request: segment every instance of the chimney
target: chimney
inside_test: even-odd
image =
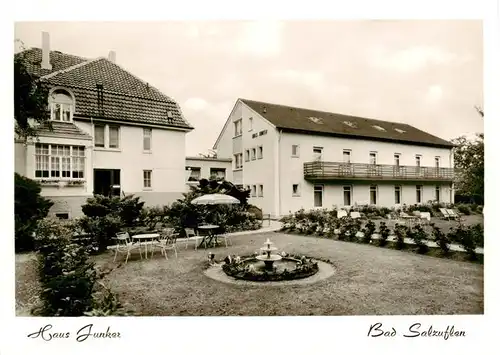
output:
[[[42,57],[41,68],[51,70],[52,66],[50,62],[50,37],[48,32],[42,32]]]
[[[116,61],[116,52],[114,51],[110,51],[108,56],[108,60],[113,63],[117,62]]]

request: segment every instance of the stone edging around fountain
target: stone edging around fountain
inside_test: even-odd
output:
[[[252,286],[275,286],[298,285],[303,285],[312,284],[328,278],[335,274],[335,267],[331,264],[318,260],[314,260],[318,263],[319,271],[315,274],[307,278],[292,280],[261,282],[241,280],[234,279],[226,274],[222,269],[222,264],[211,266],[203,272],[208,277],[209,277],[218,281],[237,285]]]

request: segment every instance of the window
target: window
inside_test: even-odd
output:
[[[420,167],[421,165],[421,157],[420,155],[416,155],[415,158],[415,162],[417,167]]]
[[[422,201],[422,196],[423,186],[421,185],[417,185],[416,188],[416,203],[421,203]]]
[[[369,155],[370,164],[375,165],[376,165],[377,155],[377,153],[375,152],[370,152]]]
[[[440,166],[440,157],[438,156],[436,157],[435,158],[435,166],[438,170]]]
[[[293,184],[292,187],[292,196],[296,196],[294,197],[300,196],[300,189],[299,184]]]
[[[224,168],[210,168],[210,174],[211,178],[214,178],[219,180],[224,179],[225,179],[226,175],[226,169]]]
[[[370,188],[370,204],[372,205],[376,205],[377,203],[377,185],[371,185]]]
[[[252,148],[251,151],[251,160],[255,160],[256,158],[256,148]]]
[[[401,204],[401,186],[397,185],[396,187],[395,185],[395,204]]]
[[[299,145],[292,145],[292,157],[299,157]]]
[[[440,202],[440,186],[436,186],[435,191],[435,200],[436,202]]]
[[[247,149],[245,151],[245,160],[246,162],[250,161],[250,151],[251,150]]]
[[[201,177],[201,168],[199,167],[186,167],[186,171],[190,171],[190,173],[188,177],[188,181],[199,181]]]
[[[256,197],[256,185],[252,185],[251,196],[252,197]]]
[[[143,173],[143,184],[144,188],[151,188],[152,186],[151,180],[152,178],[152,171],[150,170],[144,170]]]
[[[249,131],[252,131],[253,129],[253,119],[251,116],[249,119]]]
[[[351,151],[349,150],[343,150],[343,162],[345,163],[349,163],[351,162],[350,158],[351,160]]]
[[[51,117],[51,120],[65,122],[72,122],[73,106],[73,101],[71,96],[62,90],[58,90],[49,96],[49,105]]]
[[[263,185],[258,185],[258,197],[263,197]]]
[[[234,131],[234,137],[240,136],[242,133],[242,120],[240,119],[234,122],[235,133]]]
[[[242,153],[237,153],[239,154],[234,154],[235,162],[235,169],[241,169],[243,165],[242,159],[243,157]]]
[[[146,151],[151,151],[152,141],[152,129],[148,128],[144,128],[143,131],[143,150]]]
[[[401,134],[406,132],[406,131],[399,128],[395,128],[393,129],[399,133],[401,133]]]
[[[356,123],[349,121],[343,121],[344,124],[352,128],[357,128],[357,127]]]
[[[382,127],[377,125],[373,125],[372,127],[380,131],[387,131]]]
[[[352,187],[350,186],[344,186],[343,189],[343,195],[344,205],[346,206],[350,206],[351,204],[351,199]]]
[[[316,161],[321,161],[322,157],[322,153],[323,149],[322,147],[313,147],[313,160]]]
[[[105,125],[96,124],[95,126],[94,124],[94,143],[95,147],[105,147]]]
[[[119,127],[117,126],[110,126],[109,129],[109,148],[119,148]]]
[[[397,167],[401,166],[400,165],[400,155],[399,153],[395,153],[394,156],[394,165]]]
[[[322,200],[323,202],[323,185],[314,185],[314,207],[322,207],[323,205]]]
[[[42,144],[36,144],[35,149],[35,178],[53,178],[76,179],[84,179],[85,161],[85,147],[81,146],[56,145]]]
[[[64,219],[65,220],[69,219],[69,213],[55,213],[56,218],[60,219]]]
[[[257,157],[258,159],[262,159],[263,157],[263,146],[259,146],[257,149]]]

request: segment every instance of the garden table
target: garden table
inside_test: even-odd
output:
[[[207,242],[212,243],[215,237],[215,242],[217,245],[217,240],[216,236],[213,231],[219,228],[219,226],[217,225],[201,225],[197,227],[199,229],[207,231],[207,234],[203,236],[203,238],[199,245],[199,247],[203,244],[205,244],[205,248],[207,246]]]
[[[160,234],[156,233],[151,233],[149,234],[140,234],[132,236],[132,239],[137,242],[140,246],[140,248],[143,244],[145,248],[145,256],[147,260],[147,249],[148,241],[156,240],[160,238]]]

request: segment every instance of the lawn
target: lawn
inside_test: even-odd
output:
[[[167,260],[158,253],[150,260],[141,260],[133,254],[127,265],[122,265],[111,272],[105,279],[129,310],[143,316],[156,316],[181,315],[200,316],[204,315],[223,316],[243,315],[252,316],[287,315],[384,315],[483,314],[483,269],[482,265],[413,254],[374,246],[280,233],[268,233],[234,237],[232,247],[211,249],[219,261],[229,254],[249,254],[261,247],[266,238],[270,238],[280,250],[331,260],[337,269],[335,276],[311,285],[288,285],[269,287],[254,285],[236,285],[224,283],[209,278],[203,274],[208,253],[204,249],[196,251],[179,247],[179,256],[176,260],[173,255]],[[33,260],[25,256],[16,255],[16,302],[18,314],[23,314],[32,300],[36,275],[33,271]],[[96,263],[103,268],[116,267],[111,253],[96,256]]]

